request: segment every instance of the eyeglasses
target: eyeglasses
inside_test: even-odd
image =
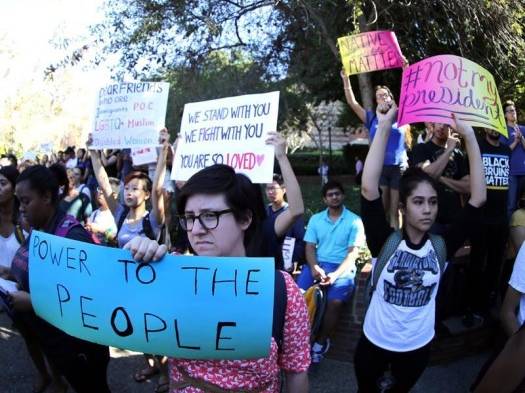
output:
[[[198,215],[182,215],[178,216],[179,222],[183,230],[188,231],[192,231],[196,218],[204,229],[211,230],[217,228],[219,223],[219,219],[221,215],[233,212],[232,208],[219,211],[207,211],[202,213]]]

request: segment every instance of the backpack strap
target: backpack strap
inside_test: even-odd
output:
[[[158,240],[157,237],[154,232],[151,224],[150,213],[148,210],[142,220],[142,222],[143,232],[145,236],[152,240]],[[159,244],[161,244],[160,241]]]
[[[15,237],[18,243],[21,245],[25,242],[25,237],[22,229],[20,225],[16,224],[15,226],[15,230],[14,231]]]
[[[123,207],[122,211],[117,221],[117,233],[119,232],[122,227],[127,215],[129,211],[130,210],[128,206],[124,205],[122,205]]]
[[[429,233],[429,237],[432,245],[436,253],[440,269],[440,273],[443,274],[446,262],[447,256],[447,251],[445,242],[443,237],[438,235],[432,234]]]
[[[282,272],[278,270],[275,270],[274,293],[273,318],[272,327],[272,335],[278,346],[279,353],[282,353],[282,348],[284,332],[285,314],[286,314],[287,298],[286,282]]]
[[[375,290],[379,280],[381,273],[391,257],[397,249],[403,238],[402,234],[400,230],[396,230],[391,233],[388,237],[383,246],[379,254],[373,267],[371,287],[371,291]]]
[[[371,285],[372,292],[375,289],[378,283],[380,274],[398,247],[402,240],[402,234],[400,230],[396,230],[387,239],[381,250],[374,266]],[[440,269],[440,272],[443,273],[446,262],[447,254],[445,241],[441,236],[429,233],[429,238],[437,256]]]
[[[91,202],[88,196],[85,194],[81,192],[78,197],[81,201],[81,207],[77,215],[77,219],[80,220],[85,221],[85,216],[86,210],[88,206]]]

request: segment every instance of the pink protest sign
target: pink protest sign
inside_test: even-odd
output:
[[[401,51],[394,32],[386,31],[374,31],[348,36],[338,38],[338,43],[345,73],[349,75],[393,68],[402,67],[403,63]]]
[[[398,118],[398,125],[428,121],[449,124],[453,124],[451,113],[454,112],[458,117],[474,127],[484,127],[496,130],[507,137],[506,124],[497,88],[493,76],[486,69],[467,59],[451,55],[441,55],[425,59],[405,69],[403,73]]]

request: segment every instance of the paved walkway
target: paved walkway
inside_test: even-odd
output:
[[[0,365],[1,369],[0,386],[0,393],[30,393],[32,384],[32,368],[23,341],[16,332],[11,329],[9,319],[2,313],[0,317]],[[430,367],[426,371],[413,391],[417,393],[462,393],[467,392],[469,386],[486,358],[486,354],[465,358],[445,365]],[[132,377],[132,372],[144,366],[142,356],[128,351],[113,350],[109,370],[109,382],[113,393],[153,393],[155,385],[155,381],[139,384],[135,383]],[[356,387],[352,364],[326,359],[311,376],[311,393],[317,393],[356,392]]]

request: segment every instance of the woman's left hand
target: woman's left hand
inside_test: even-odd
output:
[[[138,261],[143,262],[157,261],[161,259],[166,255],[167,251],[167,247],[164,245],[159,245],[157,241],[149,239],[148,237],[137,236],[131,240],[122,248],[126,250],[130,250],[133,258]]]

